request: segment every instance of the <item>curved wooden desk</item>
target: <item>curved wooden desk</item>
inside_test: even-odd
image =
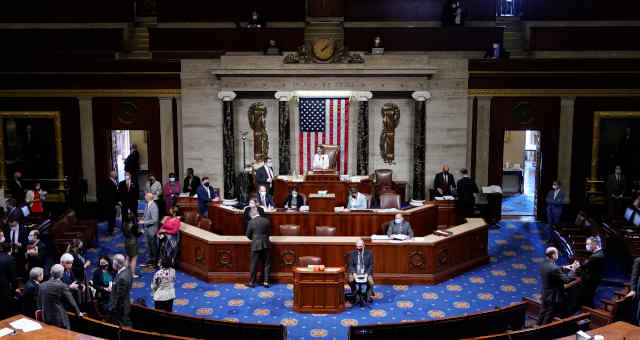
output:
[[[373,241],[369,238],[363,238],[367,248],[372,250],[374,255],[374,275],[376,284],[436,284],[489,261],[487,252],[488,226],[483,219],[469,219],[468,222],[448,229],[453,235],[446,237],[430,235],[405,242],[385,241]],[[183,223],[181,229],[181,252],[179,265],[182,270],[207,282],[232,282],[247,283],[249,278],[250,240],[243,236],[223,236]],[[325,265],[333,267],[345,266],[348,252],[355,249],[355,242],[361,237],[351,236],[323,237],[294,236],[272,236],[271,276],[270,282],[292,282],[292,271],[301,256],[317,256],[322,258]]]

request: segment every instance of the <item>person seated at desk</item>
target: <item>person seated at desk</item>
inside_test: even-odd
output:
[[[390,222],[387,230],[387,234],[390,238],[394,238],[394,235],[406,235],[410,239],[414,239],[414,234],[411,226],[409,222],[404,221],[402,214],[399,213],[395,215],[395,220]]]
[[[250,212],[251,210],[255,208],[258,210],[259,216],[265,217],[264,216],[264,210],[262,207],[258,206],[258,201],[256,197],[251,197],[248,202],[248,205],[244,208],[243,219],[243,234],[246,234],[248,224],[251,219]]]
[[[267,189],[264,185],[260,185],[262,186],[259,186],[259,193],[258,202],[261,207],[271,209],[276,206],[275,205],[274,201],[272,196],[267,193]]]
[[[348,283],[353,295],[356,291],[356,280],[355,276],[361,274],[367,274],[367,280],[366,297],[369,303],[372,301],[373,291],[374,286],[373,275],[374,261],[372,251],[364,248],[364,243],[362,239],[358,239],[356,243],[356,250],[351,251],[349,254],[349,259],[347,271],[348,273]]]
[[[433,187],[436,191],[436,197],[451,195],[454,190],[455,192],[456,186],[454,176],[449,172],[449,168],[447,164],[444,164],[442,172],[435,175]]]
[[[301,209],[299,208],[304,205],[304,199],[299,193],[297,187],[293,187],[283,203],[283,207],[286,209],[297,210]]]
[[[358,190],[354,187],[350,187],[349,190],[350,196],[349,194],[349,199],[347,208],[350,209],[367,209],[367,199],[365,195],[363,194],[358,192]]]
[[[202,185],[198,188],[196,192],[198,197],[198,212],[205,217],[209,218],[208,217],[207,203],[211,201],[219,201],[220,199],[216,195],[214,191],[213,187],[211,187],[209,182],[209,178],[205,176],[202,179]]]

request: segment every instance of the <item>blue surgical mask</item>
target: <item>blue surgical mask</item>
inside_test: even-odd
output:
[[[588,244],[585,244],[585,247],[587,252],[591,252],[590,248],[589,248]]]
[[[28,236],[28,240],[31,244],[32,243],[35,241],[33,237],[30,235]]]
[[[395,219],[395,223],[398,224],[402,223],[402,220],[400,219]]]

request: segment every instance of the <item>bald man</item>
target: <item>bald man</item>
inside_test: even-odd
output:
[[[447,195],[451,195],[452,192],[455,191],[456,185],[454,177],[449,171],[449,167],[446,163],[441,170],[443,171],[435,175],[433,187],[436,191],[436,196],[438,197]]]
[[[145,265],[152,266],[158,266],[158,247],[156,237],[159,227],[159,213],[157,205],[153,199],[154,197],[153,193],[147,192],[145,196],[146,205],[143,218],[138,222],[140,226],[144,227],[145,237],[147,243],[148,259]]]
[[[541,299],[541,307],[538,319],[538,325],[543,325],[552,321],[553,317],[560,316],[563,314],[565,301],[564,296],[564,285],[570,282],[571,280],[560,266],[555,263],[558,258],[558,250],[554,247],[548,247],[545,252],[545,260],[541,263],[540,268],[542,286]]]

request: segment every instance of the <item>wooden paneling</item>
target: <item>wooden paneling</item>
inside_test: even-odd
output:
[[[24,55],[29,56],[33,53],[60,54],[84,53],[103,54],[112,54],[122,49],[123,33],[123,28],[115,28],[111,29],[0,29],[0,37],[6,47],[3,53],[5,55]]]
[[[133,5],[131,1],[78,0],[53,1],[41,1],[26,0],[22,1],[4,1],[0,2],[0,22],[58,22],[63,23],[76,22],[80,23],[89,22],[130,22],[133,12]]]
[[[257,10],[263,17],[267,21],[304,21],[305,17],[305,1],[301,0],[290,0],[268,1],[253,0],[237,1],[213,1],[191,0],[176,1],[172,0],[157,0],[158,22],[218,22],[222,21],[233,22],[246,22],[250,18],[252,10]]]
[[[392,1],[380,0],[347,0],[345,3],[345,21],[439,21],[441,18],[445,0],[396,0]],[[467,20],[495,20],[495,11],[496,5],[495,0],[468,0],[464,2],[467,12]]]
[[[154,28],[150,30],[150,50],[156,51],[262,51],[267,45],[270,39],[276,40],[279,46],[287,51],[296,50],[298,46],[302,44],[304,39],[304,28],[233,29],[228,28]]]
[[[345,311],[345,296],[344,292],[345,276],[344,267],[337,271],[315,272],[310,272],[298,269],[293,269],[294,277],[294,297],[293,310],[299,313],[340,313]]]
[[[637,38],[640,34],[640,27],[530,27],[530,50],[572,51],[599,50],[640,50],[640,42]]]
[[[484,73],[503,73],[507,72],[512,73],[540,73],[551,72],[555,73],[568,72],[617,72],[640,71],[640,60],[619,58],[613,59],[603,59],[587,58],[571,59],[567,58],[561,59],[546,58],[540,59],[516,58],[517,59],[473,59],[469,60],[469,70],[471,74]]]
[[[380,35],[384,43],[385,50],[394,51],[426,51],[459,50],[472,51],[485,50],[497,41],[502,41],[503,28],[493,27],[454,27],[448,28],[428,27],[426,28],[344,28],[345,44],[351,50],[363,51],[369,50],[375,36]]]
[[[603,0],[573,0],[551,1],[530,1],[523,1],[524,11],[523,19],[528,20],[637,20],[640,9],[640,2],[633,0],[622,0],[614,2]]]
[[[345,1],[343,0],[306,0],[307,4],[307,16],[312,17],[344,17]]]

